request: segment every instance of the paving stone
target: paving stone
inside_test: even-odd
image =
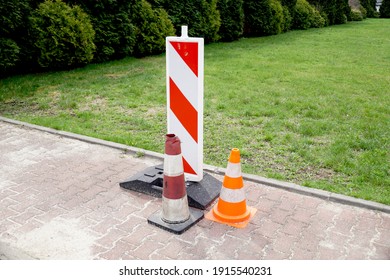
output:
[[[16,216],[13,216],[9,218],[11,220],[17,223],[22,225],[26,223],[27,221],[36,216],[43,214],[43,212],[39,210],[32,207],[28,208],[22,213]]]
[[[273,239],[279,230],[284,231],[285,229],[284,225],[282,225],[271,220],[267,219],[263,219],[261,222],[261,226],[257,229],[254,232],[258,235],[268,237]]]
[[[122,231],[114,228],[111,228],[108,233],[101,238],[96,241],[97,243],[98,244],[104,247],[108,248],[112,248],[115,242],[119,241],[122,238],[129,235],[128,234],[128,233]]]
[[[294,214],[290,211],[287,211],[276,207],[270,214],[268,217],[268,218],[276,223],[283,224],[285,224],[287,219],[287,217],[291,216]]]
[[[301,238],[293,245],[301,249],[312,252],[317,252],[318,248],[319,245],[322,239],[320,237],[313,235],[306,231],[303,231]]]
[[[275,239],[273,240],[272,249],[277,250],[275,251],[281,252],[288,256],[289,254],[290,256],[292,248],[296,242],[298,242],[299,238],[300,237],[292,236],[290,235],[282,232],[278,232]]]
[[[162,248],[164,246],[161,244],[157,243],[146,240],[146,241],[141,244],[138,248],[133,251],[131,255],[135,256],[137,259],[141,259],[146,260],[151,259],[153,254]]]
[[[388,246],[373,242],[374,253],[370,256],[370,259],[385,260],[390,260],[390,247]]]
[[[270,249],[271,250],[267,250],[267,252],[264,258],[268,260],[284,260],[289,259],[289,254],[288,254],[274,250]]]
[[[296,207],[294,210],[293,215],[290,216],[291,219],[297,221],[308,224],[311,220],[311,217],[315,215],[318,212],[314,209],[308,209],[300,207]]]
[[[344,254],[345,256],[344,250],[339,248],[331,249],[333,248],[323,247],[320,246],[317,252],[317,256],[316,257],[317,259],[326,260],[334,260],[345,259]]]
[[[293,236],[298,237],[300,236],[304,229],[308,227],[309,226],[305,223],[291,219],[288,219],[286,223],[281,229],[281,231],[285,233]]]
[[[211,249],[217,245],[219,245],[218,244],[204,237],[202,237],[197,239],[195,244],[193,245],[187,245],[184,250],[188,252],[191,252],[196,258],[200,260],[209,259],[211,258],[209,254]],[[218,251],[225,255],[226,254],[230,254],[228,255],[234,254],[237,249],[237,247],[235,248],[230,244],[234,242],[232,242],[229,244],[226,243],[227,246],[219,247]],[[238,241],[233,243],[237,244],[241,244]]]
[[[291,251],[293,252],[290,258],[290,259],[295,260],[310,260],[315,259],[316,255],[316,252],[310,251],[304,250],[306,249],[302,249],[298,247],[296,248],[295,248]]]
[[[107,216],[106,218],[92,227],[92,230],[102,234],[106,234],[110,229],[116,226],[122,222],[110,216]]]
[[[165,245],[165,246],[158,250],[157,251],[158,254],[164,256],[169,259],[176,259],[178,255],[183,249],[183,242],[181,242],[177,240],[173,240]]]
[[[389,230],[382,228],[378,228],[378,233],[379,233],[375,240],[375,242],[381,244],[390,248],[390,230]]]

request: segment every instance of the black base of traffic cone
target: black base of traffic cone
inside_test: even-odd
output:
[[[181,234],[187,230],[192,226],[202,219],[204,215],[202,211],[189,208],[190,215],[189,219],[184,222],[180,223],[168,223],[162,220],[162,210],[160,210],[151,215],[148,219],[148,223],[173,233],[176,234]]]
[[[208,173],[204,173],[203,179],[199,182],[186,181],[186,189],[188,197],[189,206],[195,208],[204,210],[214,202],[219,196],[222,185],[222,183]],[[142,171],[122,182],[119,183],[120,187],[130,190],[143,193],[149,195],[156,197],[162,197],[163,175],[163,164],[150,167]]]

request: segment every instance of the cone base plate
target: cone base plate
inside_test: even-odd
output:
[[[189,208],[190,215],[189,219],[181,223],[168,223],[162,220],[162,210],[160,210],[151,215],[148,219],[148,223],[173,233],[176,234],[181,234],[187,230],[192,226],[202,219],[204,216],[203,211],[198,210],[190,208],[190,210]]]

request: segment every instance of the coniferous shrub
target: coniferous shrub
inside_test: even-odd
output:
[[[325,21],[317,10],[312,6],[305,0],[298,0],[296,4],[295,9],[293,23],[292,25],[293,29],[308,29],[314,27],[319,28],[324,26],[325,25]]]
[[[367,16],[367,17],[371,18],[378,17],[378,15],[376,9],[376,0],[360,0],[360,5],[366,10]]]
[[[39,5],[37,9],[32,14],[30,18],[30,23],[31,39],[34,43],[34,47],[38,62],[41,67],[53,69],[62,69],[75,67],[89,63],[93,58],[93,54],[95,50],[95,46],[93,42],[94,36],[94,30],[87,14],[78,6],[71,7],[60,0],[47,0]]]
[[[365,9],[363,8],[359,9],[352,9],[351,12],[350,20],[353,21],[362,21],[364,19],[363,16],[362,9]]]
[[[214,42],[218,40],[219,38],[218,32],[221,24],[220,14],[217,8],[217,0],[194,0],[190,1],[184,0],[149,0],[154,7],[162,8],[166,10],[176,30],[176,35],[180,36],[181,32],[181,26],[186,25],[188,26],[188,35],[192,37],[200,37],[204,38],[205,43]]]
[[[16,68],[18,64],[24,62],[29,49],[26,43],[28,23],[28,17],[31,11],[29,3],[29,0],[2,0],[0,4],[0,75],[8,74]]]
[[[297,0],[281,0],[281,4],[285,7],[287,7],[289,11],[291,17],[293,18],[294,16],[295,7]]]
[[[20,48],[14,40],[8,38],[4,38],[0,37],[0,76],[5,75],[9,70],[14,68],[17,63],[18,63],[19,59]]]
[[[312,20],[312,26],[310,27],[317,28],[321,28],[325,26],[326,26],[326,21],[320,13],[319,11],[314,8],[314,12]]]
[[[296,4],[297,0],[281,0],[281,4],[284,6],[288,7],[292,12]]]
[[[96,52],[94,56],[94,61],[100,62],[123,58],[123,57],[132,55],[136,41],[135,36],[135,28],[132,22],[133,7],[141,0],[128,0],[124,1],[112,0],[64,0],[69,4],[80,6],[89,16],[95,32],[95,37],[94,42],[96,46]]]
[[[336,5],[338,8],[336,13],[337,15],[335,20],[335,24],[342,24],[347,22],[348,18],[350,18],[351,8],[348,0],[336,0]]]
[[[365,8],[361,6],[359,10],[361,12],[363,19],[366,19],[367,17],[367,12]]]
[[[145,0],[140,0],[134,7],[133,22],[136,27],[136,42],[134,53],[137,56],[143,56],[165,52],[165,38],[168,36],[172,36],[175,34],[175,30],[171,21],[170,20],[166,11],[160,8],[153,9],[151,5]]]
[[[282,32],[284,28],[285,24],[285,20],[281,3],[277,0],[245,0],[244,3],[244,8],[245,20],[244,31],[245,35],[250,36],[261,36],[278,34]]]
[[[292,13],[287,6],[283,6],[282,4],[283,12],[283,14],[284,20],[282,28],[282,32],[286,32],[291,29],[292,29],[292,25],[293,17],[294,12]]]
[[[320,13],[322,17],[326,20],[326,25],[340,24],[345,23],[350,15],[351,9],[348,3],[348,0],[308,0],[308,2],[314,6]]]
[[[220,13],[221,23],[219,30],[219,36],[222,41],[233,41],[239,39],[243,34],[244,23],[244,19],[243,0],[218,0],[217,7]]]
[[[390,18],[390,0],[383,0],[381,5],[380,8],[379,13],[380,11],[380,17],[383,18]]]

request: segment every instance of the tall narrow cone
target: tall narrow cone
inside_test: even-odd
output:
[[[178,137],[173,134],[167,134],[166,137],[165,147],[164,170],[162,200],[163,205],[162,218],[166,223],[181,223],[189,219],[189,209],[187,195],[186,191],[182,157],[181,151],[180,140]]]
[[[177,234],[181,234],[203,218],[203,211],[189,208],[183,168],[183,163],[179,138],[173,134],[167,134],[166,137],[165,147],[164,170],[162,200],[162,210],[154,213],[148,219],[148,223],[156,226],[173,233]]]

